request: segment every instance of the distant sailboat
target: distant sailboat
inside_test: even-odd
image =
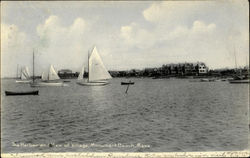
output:
[[[79,81],[83,80],[84,70],[84,66],[83,66],[80,73],[78,77],[78,81]]]
[[[19,82],[18,80],[15,82],[24,83],[31,83],[31,80],[28,80],[31,78],[29,72],[28,67],[26,66],[22,68],[21,67],[21,72],[20,76],[21,80]],[[39,91],[37,90],[35,91],[5,91],[5,95],[8,96],[24,95],[38,95]],[[33,77],[33,83],[34,81],[34,63],[33,66],[33,74],[32,79]],[[34,51],[33,53],[33,64],[34,62]],[[18,67],[17,69],[17,79],[18,77]]]
[[[43,72],[42,75],[42,82],[35,81],[34,74],[34,51],[33,53],[33,82],[29,85],[32,87],[37,87],[52,86],[67,86],[67,85],[63,83],[63,82],[58,79],[60,79],[55,70],[53,66],[51,64],[47,78],[44,74]]]
[[[20,77],[21,79],[20,80],[16,80],[16,83],[30,83],[31,81],[28,67],[26,66],[24,67],[22,67],[21,70]]]
[[[48,79],[45,79],[46,77],[43,73],[42,77],[44,82],[61,82],[59,81],[60,79],[60,78],[56,72],[53,66],[54,65],[51,65],[49,71],[47,78]]]
[[[239,74],[237,68],[237,63],[235,49],[234,47],[235,64],[235,70],[236,74],[232,80],[229,80],[229,83],[234,84],[249,84],[250,82],[250,80],[247,75],[245,76],[242,75],[240,70]]]
[[[107,70],[104,65],[102,61],[100,56],[99,55],[96,47],[95,46],[88,58],[88,77],[87,81],[83,81],[83,78],[82,77],[84,73],[84,69],[83,67],[79,75],[78,79],[81,80],[82,80],[82,82],[76,82],[80,85],[87,86],[101,86],[110,83],[104,80],[110,79],[112,78]]]

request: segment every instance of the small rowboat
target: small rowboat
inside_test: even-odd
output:
[[[131,82],[121,82],[121,85],[133,85],[135,83],[133,82],[129,81]]]
[[[32,91],[20,92],[6,91],[5,92],[6,96],[13,95],[38,95],[39,91]]]
[[[69,80],[65,80],[62,82],[72,82]]]

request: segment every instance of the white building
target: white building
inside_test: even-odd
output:
[[[208,69],[206,65],[203,63],[198,63],[198,66],[199,74],[204,74],[208,73]]]

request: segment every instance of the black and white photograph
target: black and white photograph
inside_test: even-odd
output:
[[[249,0],[210,0],[202,1],[192,0],[178,1],[170,0],[168,1],[1,1],[1,157],[89,157],[102,158],[149,157],[248,157],[250,148],[249,115]]]

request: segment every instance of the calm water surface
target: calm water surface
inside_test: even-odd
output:
[[[28,84],[18,84],[13,80],[2,79],[2,114],[2,152],[64,152],[109,151],[153,152],[192,151],[242,150],[247,148],[248,144],[248,119],[249,85],[245,84],[234,85],[227,82],[191,82],[185,79],[165,79],[161,80],[145,79],[131,79],[136,83],[129,88],[128,94],[125,94],[126,86],[121,86],[120,82],[127,79],[111,79],[111,84],[99,87],[88,87],[77,85],[75,80],[71,80],[68,87],[50,87],[30,88]],[[4,90],[24,90],[39,89],[39,96],[4,96]],[[142,145],[137,146],[138,142]]]

